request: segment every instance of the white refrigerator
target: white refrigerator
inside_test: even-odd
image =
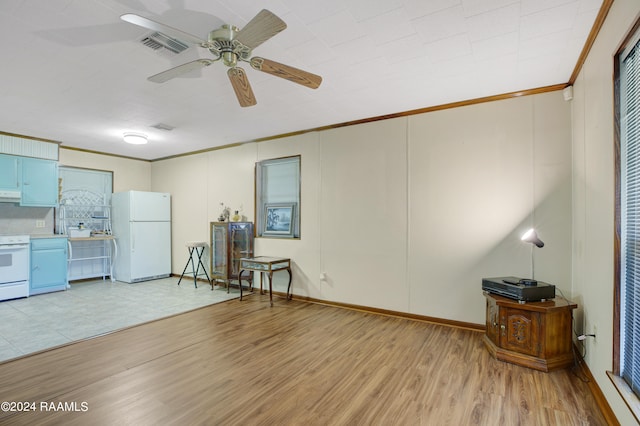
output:
[[[114,276],[117,281],[131,283],[167,277],[171,275],[171,216],[170,193],[163,193],[136,191],[112,193],[112,232],[117,241],[118,251],[114,261]]]

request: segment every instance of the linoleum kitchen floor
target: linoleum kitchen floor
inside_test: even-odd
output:
[[[229,295],[224,287],[215,287],[212,292],[210,285],[205,282],[198,282],[198,288],[194,287],[193,279],[184,278],[178,287],[178,276],[161,279],[131,284],[106,280],[85,281],[71,284],[71,288],[65,291],[32,296],[31,297],[0,302],[0,362],[74,341],[106,333],[123,328],[239,297],[239,290],[232,288]]]

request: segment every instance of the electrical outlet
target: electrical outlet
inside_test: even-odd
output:
[[[45,221],[43,220],[36,220],[36,228],[44,228],[45,226]]]

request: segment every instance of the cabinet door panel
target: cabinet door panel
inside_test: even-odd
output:
[[[227,244],[228,234],[228,227],[223,224],[217,224],[211,223],[211,257],[210,270],[212,279],[221,279],[225,280],[228,279],[228,248]]]
[[[22,158],[22,200],[20,204],[23,206],[48,207],[54,207],[57,205],[58,193],[58,165],[56,161],[28,158]]]
[[[253,231],[252,224],[236,222],[230,224],[230,245],[231,277],[237,278],[240,271],[240,259],[244,257],[253,257],[253,251],[252,245],[253,237]]]
[[[65,249],[48,249],[44,250],[34,250],[31,254],[32,257],[31,262],[32,266],[31,273],[31,288],[35,290],[55,286],[66,285],[67,265],[67,254]]]
[[[4,155],[0,155],[0,190],[20,190],[20,160],[17,156]]]
[[[493,298],[486,298],[486,335],[494,344],[499,345],[499,333],[500,327],[499,308]]]
[[[532,312],[518,309],[504,308],[501,311],[501,324],[505,326],[501,331],[501,346],[506,349],[535,356],[537,356],[540,350],[540,344],[539,339],[540,333],[539,314],[536,312]]]

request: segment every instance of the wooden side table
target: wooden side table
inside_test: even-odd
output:
[[[483,340],[488,350],[496,359],[531,368],[547,372],[551,370],[566,367],[573,363],[572,338],[572,310],[578,306],[560,297],[542,302],[529,302],[522,304],[515,300],[485,292],[486,302],[486,333]]]
[[[289,274],[289,278],[287,290],[287,299],[291,299],[290,292],[292,277],[290,262],[290,258],[283,258],[263,256],[256,256],[258,257],[242,258],[240,260],[239,273],[238,277],[240,290],[240,300],[242,300],[242,285],[241,280],[243,271],[247,270],[251,272],[251,284],[253,281],[253,272],[260,272],[263,278],[267,274],[269,280],[269,287],[270,305],[273,306],[272,293],[272,281],[273,273],[277,271],[286,270]],[[262,281],[261,279],[260,291],[261,295],[263,292],[262,285]]]

